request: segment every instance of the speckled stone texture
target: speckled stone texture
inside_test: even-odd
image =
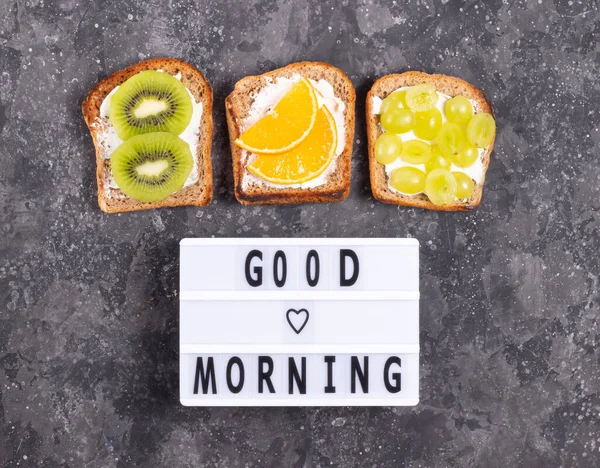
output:
[[[209,2],[30,0],[0,3],[0,314],[0,460],[4,467],[87,468],[184,467],[600,467],[599,187],[600,15],[597,2],[551,0],[470,2],[421,0],[408,2],[308,1]],[[186,236],[412,236],[420,240],[422,258],[421,403],[415,408],[229,409],[186,409],[178,404],[178,241]],[[208,208],[166,209],[122,215],[105,215],[97,208],[93,146],[79,109],[86,92],[100,79],[138,60],[161,56],[179,57],[201,68],[215,90],[214,201]],[[281,207],[243,207],[235,201],[223,103],[237,79],[305,59],[328,61],[346,71],[357,88],[357,127],[350,198],[340,204]],[[377,76],[412,69],[456,75],[484,88],[495,109],[499,131],[481,206],[473,213],[437,213],[380,204],[370,195],[363,111],[366,92]]]

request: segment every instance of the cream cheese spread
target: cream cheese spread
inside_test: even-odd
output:
[[[485,149],[479,147],[478,152],[479,156],[476,162],[468,168],[461,168],[453,164],[450,169],[452,171],[459,171],[465,173],[474,180],[476,184],[480,184],[483,176],[484,168],[482,159]],[[399,158],[389,164],[385,165],[386,173],[388,177],[388,186],[393,192],[402,193],[393,188],[389,183],[391,172],[395,169],[404,166],[410,166],[418,168],[425,171],[424,164],[417,165],[408,163]],[[438,92],[438,100],[436,106],[442,115],[442,124],[447,121],[444,110],[445,102],[452,97],[445,94]],[[372,99],[372,113],[379,116],[382,102],[381,98],[375,96]],[[399,135],[403,142],[414,139],[424,141],[429,143],[430,141],[421,139],[415,136],[413,130]],[[407,89],[409,87],[401,87],[393,92],[393,93]],[[470,100],[475,111],[477,104]]]
[[[315,80],[309,79],[315,90],[319,106],[325,105],[334,119],[337,131],[337,145],[335,157],[326,170],[316,178],[299,184],[274,184],[243,170],[242,185],[244,189],[251,185],[265,185],[271,188],[301,188],[305,189],[317,187],[326,183],[331,173],[335,170],[338,156],[342,153],[346,143],[345,138],[346,133],[344,112],[345,104],[341,99],[335,96],[333,86],[325,79]],[[279,77],[275,79],[268,78],[268,83],[255,96],[247,116],[240,125],[242,132],[252,126],[272,109],[294,85],[302,78],[300,74],[295,74],[290,77]],[[242,164],[246,166],[251,164],[255,155],[248,151],[242,149]]]

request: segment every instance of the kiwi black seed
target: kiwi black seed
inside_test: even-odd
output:
[[[111,157],[111,166],[114,179],[119,188],[128,196],[142,202],[151,202],[163,200],[176,191],[182,189],[193,168],[193,157],[188,144],[177,136],[167,132],[156,132],[135,136],[122,143],[113,153]]]
[[[131,77],[120,86],[111,98],[109,112],[109,118],[120,138],[126,140],[136,135],[155,132],[168,132],[178,135],[187,127],[192,117],[193,108],[192,103],[192,98],[183,84],[176,78],[164,72],[151,70],[141,72]]]

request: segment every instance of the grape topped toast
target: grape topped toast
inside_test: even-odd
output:
[[[432,75],[420,72],[407,72],[402,74],[387,75],[376,81],[367,95],[366,112],[369,160],[371,184],[374,197],[383,202],[435,210],[458,211],[470,210],[478,206],[481,200],[484,181],[494,143],[495,131],[491,105],[481,90],[458,78],[442,75]]]

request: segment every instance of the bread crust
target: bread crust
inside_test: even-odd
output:
[[[232,93],[226,98],[225,105],[232,157],[234,180],[234,192],[238,201],[244,205],[267,204],[293,204],[313,202],[335,202],[344,200],[350,192],[351,162],[355,122],[355,91],[351,82],[343,71],[329,64],[320,62],[299,62],[256,76],[248,76],[237,82]],[[345,145],[341,154],[335,158],[336,169],[322,186],[311,188],[304,188],[260,186],[243,187],[242,183],[245,167],[242,161],[243,150],[235,144],[235,140],[241,136],[241,124],[245,118],[252,104],[254,94],[264,87],[271,78],[290,77],[296,73],[312,80],[326,79],[334,88],[336,97],[340,98],[345,104],[344,116],[345,120]]]
[[[367,94],[366,103],[366,112],[369,164],[371,185],[373,196],[380,202],[441,211],[468,211],[477,207],[480,203],[486,174],[494,144],[494,139],[485,149],[482,155],[483,163],[483,172],[481,182],[476,184],[474,192],[466,202],[455,202],[448,205],[439,206],[432,204],[424,193],[412,196],[403,195],[390,189],[388,185],[388,177],[385,171],[385,167],[376,160],[374,153],[374,147],[376,139],[382,132],[379,123],[379,115],[374,115],[372,109],[372,102],[374,97],[384,98],[392,92],[401,87],[427,83],[433,84],[439,92],[451,96],[464,95],[474,103],[474,112],[479,113],[483,112],[493,114],[490,102],[487,99],[482,90],[459,78],[437,74],[428,74],[423,72],[411,71],[400,74],[392,74],[384,76],[378,79]]]
[[[82,112],[92,137],[96,152],[98,199],[99,206],[105,213],[113,213],[143,210],[164,207],[187,206],[204,206],[211,202],[213,193],[211,154],[213,127],[212,111],[213,97],[212,88],[201,72],[189,63],[173,58],[156,58],[137,63],[115,73],[98,83],[88,94],[82,105]],[[102,122],[100,115],[100,107],[103,101],[112,90],[139,72],[159,69],[174,76],[181,72],[181,80],[198,102],[202,102],[203,106],[198,138],[197,154],[198,178],[197,182],[178,191],[163,200],[156,202],[141,202],[126,196],[120,189],[105,187],[104,181],[110,174],[110,159],[103,159],[99,138],[99,126]]]

